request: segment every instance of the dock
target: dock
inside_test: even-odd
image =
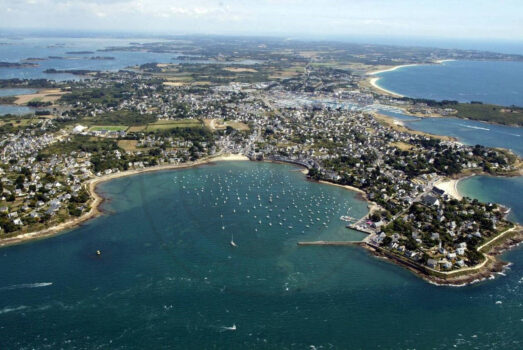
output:
[[[370,235],[375,233],[375,231],[371,229],[367,229],[355,224],[350,224],[352,225],[347,225],[347,228],[349,228],[356,231]]]
[[[348,246],[361,245],[365,243],[362,241],[309,241],[303,242],[297,242],[298,246]]]

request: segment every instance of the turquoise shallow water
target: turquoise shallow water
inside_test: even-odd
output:
[[[523,177],[515,177],[511,178],[501,177],[477,176],[462,180],[458,184],[458,188],[459,192],[472,198],[476,198],[481,201],[486,202],[491,202],[500,203],[508,206],[512,208],[509,218],[523,224]]]
[[[360,239],[361,235],[346,229],[338,218],[351,207],[351,214],[358,217],[366,213],[366,205],[353,193],[340,188],[308,182],[292,166],[264,163],[234,162],[177,171],[154,173],[119,179],[103,184],[99,189],[111,200],[103,204],[107,214],[69,233],[49,239],[0,250],[0,348],[61,348],[160,349],[257,348],[274,349],[335,348],[440,349],[457,348],[519,349],[523,341],[523,255],[520,248],[505,257],[515,264],[507,276],[465,288],[438,287],[422,281],[403,269],[373,257],[358,247],[296,247],[296,241],[317,239]],[[238,248],[229,246],[232,234]],[[98,248],[103,252],[99,259],[94,253]],[[235,325],[236,331],[226,329]]]
[[[512,105],[523,106],[523,62],[461,61],[453,61],[435,65],[424,65],[404,67],[396,70],[380,74],[379,86],[409,97],[424,98],[438,100],[457,100],[463,102],[478,101],[507,106]]]

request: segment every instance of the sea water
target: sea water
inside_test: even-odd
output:
[[[462,143],[473,146],[478,144],[489,147],[497,147],[509,149],[520,156],[523,156],[523,128],[519,127],[493,124],[477,121],[454,118],[442,118],[438,117],[430,118],[419,118],[410,116],[397,112],[393,112],[380,109],[379,113],[403,122],[407,128],[428,133],[437,135],[450,136],[456,138]]]
[[[462,102],[478,101],[506,106],[514,105],[523,107],[523,62],[499,61],[450,61],[440,64],[408,66],[379,74],[378,85],[388,90],[410,97],[438,100],[456,100]]]
[[[347,229],[338,217],[348,214],[359,218],[367,212],[366,205],[356,193],[338,187],[308,182],[294,166],[249,162],[226,162],[198,168],[152,173],[118,179],[102,184],[98,190],[109,200],[103,204],[105,215],[60,236],[0,250],[0,347],[4,349],[20,348],[201,349],[265,348],[270,349],[367,349],[371,348],[404,349],[492,348],[517,349],[522,347],[523,305],[523,255],[519,248],[504,257],[515,264],[510,272],[493,280],[463,288],[442,287],[429,284],[402,268],[372,256],[359,247],[298,247],[296,242],[315,240],[358,240],[363,235]]]

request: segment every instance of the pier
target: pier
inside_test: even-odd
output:
[[[366,229],[356,224],[349,224],[351,225],[347,225],[347,228],[370,235],[374,233],[376,232],[370,229]]]

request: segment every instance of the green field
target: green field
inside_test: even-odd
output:
[[[204,125],[201,121],[194,119],[181,119],[179,120],[161,120],[154,123],[148,124],[146,130],[149,131],[164,130],[176,128],[190,128],[201,127]]]
[[[448,107],[458,110],[458,117],[482,121],[492,122],[502,124],[523,126],[523,109],[515,107],[504,107],[487,104],[479,104],[462,103]]]
[[[89,131],[100,131],[104,130],[113,131],[124,131],[128,129],[128,126],[114,125],[94,125],[89,128]]]

